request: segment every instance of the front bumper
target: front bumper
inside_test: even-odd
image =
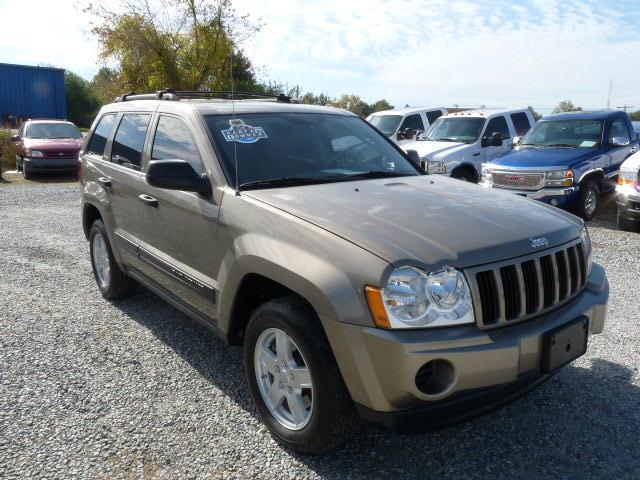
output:
[[[562,208],[567,208],[579,198],[578,189],[575,187],[549,188],[544,188],[534,191],[523,190],[495,187],[490,184],[484,184],[489,188],[494,188],[497,190],[518,195]]]
[[[51,171],[77,171],[79,167],[79,160],[76,158],[63,158],[59,159],[55,158],[39,158],[22,158],[23,166],[27,166],[30,171],[38,172]]]
[[[470,418],[513,399],[544,381],[549,376],[541,374],[543,335],[550,330],[568,323],[582,315],[588,317],[590,334],[601,333],[604,327],[609,290],[608,282],[603,268],[595,264],[584,292],[572,301],[545,315],[525,322],[491,330],[480,330],[474,325],[433,329],[391,331],[334,322],[334,327],[327,332],[343,376],[352,396],[364,418],[392,428],[400,428],[404,425],[413,426],[414,430],[437,428],[445,424]],[[425,393],[416,385],[416,375],[425,364],[434,360],[447,362],[453,368],[448,374],[448,384],[440,391]]]
[[[624,218],[634,221],[640,221],[640,193],[636,190],[623,189],[617,188],[616,203]]]

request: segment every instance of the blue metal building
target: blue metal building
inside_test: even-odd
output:
[[[0,123],[4,126],[16,126],[23,120],[30,118],[42,118],[63,119],[67,116],[64,70],[57,68],[17,65],[0,63]]]

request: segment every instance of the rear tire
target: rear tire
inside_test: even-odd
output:
[[[89,236],[90,244],[90,255],[94,275],[98,287],[103,297],[110,300],[116,300],[129,296],[137,290],[138,286],[137,282],[125,274],[121,269],[115,260],[113,254],[105,227],[101,220],[95,220],[92,225]]]
[[[617,213],[617,222],[620,229],[624,231],[635,232],[640,231],[640,224],[624,217],[622,208],[618,208]]]
[[[600,190],[598,185],[594,180],[589,180],[580,185],[580,194],[578,204],[576,210],[577,214],[586,221],[590,221],[595,217],[600,201]]]
[[[266,302],[253,312],[245,333],[244,346],[245,373],[252,397],[261,418],[275,438],[283,445],[301,453],[319,454],[345,441],[353,435],[358,428],[360,420],[340,373],[328,341],[315,311],[303,300],[293,295]],[[283,335],[291,340],[292,351],[299,354],[293,362],[298,369],[301,364],[308,370],[309,388],[297,390],[291,374],[293,393],[287,386],[288,361],[282,371],[279,350],[268,352],[269,359],[275,367],[267,368],[268,362],[262,363],[264,338],[273,332],[276,336],[273,346]],[[289,405],[290,395],[295,395],[298,390],[305,395],[303,422],[288,428],[281,412],[295,412]],[[267,406],[264,392],[270,383],[279,399]],[[284,394],[275,389],[281,390],[284,382]],[[285,379],[281,382],[278,378],[283,375]],[[272,370],[279,373],[272,374]]]
[[[33,174],[31,170],[26,163],[25,165],[23,161],[22,163],[22,169],[21,167],[23,178],[26,180],[30,180],[33,178]]]

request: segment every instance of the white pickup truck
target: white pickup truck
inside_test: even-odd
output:
[[[446,107],[408,107],[396,109],[376,112],[368,116],[366,120],[387,136],[397,145],[401,145],[411,142],[416,134],[420,134],[426,132],[431,125],[439,118],[449,112]]]
[[[446,115],[439,118],[424,135],[420,136],[417,140],[403,143],[401,147],[406,151],[415,150],[423,167],[428,173],[443,174],[466,181],[478,183],[482,170],[481,165],[502,155],[511,149],[515,139],[524,135],[536,121],[528,108],[507,110],[470,110]]]

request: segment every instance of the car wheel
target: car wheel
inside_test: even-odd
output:
[[[99,289],[104,298],[112,300],[123,298],[135,292],[138,286],[137,282],[125,274],[120,268],[114,258],[104,224],[101,220],[95,220],[90,231],[90,253],[92,266],[95,279]]]
[[[458,170],[454,170],[451,175],[452,178],[458,179],[463,181],[472,183],[476,183],[476,179],[474,175],[473,175],[471,171],[464,169],[460,169]]]
[[[588,181],[580,186],[580,194],[577,209],[577,214],[586,221],[592,220],[594,217],[598,208],[600,199],[600,192],[597,183],[593,181]]]
[[[622,209],[618,208],[617,213],[617,221],[618,225],[621,230],[635,232],[639,230],[640,226],[638,222],[635,222],[624,217]]]
[[[33,178],[33,174],[31,170],[28,166],[28,165],[23,162],[22,165],[22,173],[23,177],[25,180],[29,180]]]
[[[337,366],[330,346],[316,313],[303,299],[292,296],[272,300],[260,306],[252,314],[244,337],[244,354],[245,372],[253,400],[262,419],[276,439],[285,446],[302,453],[318,454],[347,440],[358,428],[360,420]]]
[[[22,172],[23,166],[22,168],[23,162],[22,160],[17,158],[16,161],[16,169],[18,172]]]

